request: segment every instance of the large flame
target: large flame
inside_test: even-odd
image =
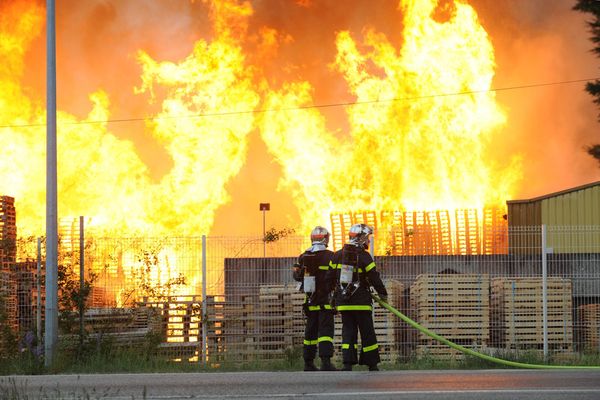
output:
[[[178,50],[169,57],[153,48],[153,39],[135,48],[133,57],[104,59],[107,69],[134,65],[140,72],[118,91],[101,86],[85,92],[89,100],[80,102],[77,112],[66,106],[59,81],[59,216],[89,215],[102,233],[113,235],[208,234],[215,231],[215,216],[231,199],[230,183],[240,176],[248,157],[250,138],[260,136],[282,175],[279,188],[289,194],[301,219],[292,226],[305,233],[312,225],[326,223],[331,212],[353,210],[447,210],[500,205],[517,194],[521,168],[519,158],[506,157],[501,166],[490,162],[500,131],[518,143],[524,130],[513,130],[507,122],[508,109],[501,107],[494,92],[489,92],[496,74],[495,49],[474,8],[464,1],[402,0],[394,12],[380,18],[402,31],[391,36],[385,26],[360,21],[362,31],[336,24],[344,2],[288,2],[298,15],[307,15],[322,3],[338,12],[320,15],[310,23],[320,33],[316,21],[338,32],[335,36],[318,35],[309,46],[330,51],[323,60],[330,65],[326,76],[336,78],[333,84],[305,71],[312,63],[294,63],[298,58],[275,65],[277,54],[296,52],[303,38],[278,26],[270,26],[284,6],[269,5],[273,12],[257,23],[256,10],[268,2],[216,1],[198,2],[151,2],[156,14],[175,3],[206,15],[213,32],[185,31],[194,46],[167,43]],[[43,94],[31,90],[25,77],[28,55],[44,29],[44,11],[37,0],[0,1],[0,146],[0,194],[15,197],[20,235],[43,234],[45,193],[45,140]],[[336,128],[324,108],[305,108],[319,102],[318,91],[335,86],[329,102],[358,103],[345,106],[343,129]],[[160,147],[166,167],[157,175],[152,161],[142,150],[146,141]],[[147,123],[114,125],[106,120],[141,116],[132,110],[144,110]],[[124,110],[121,97],[132,98],[145,106]],[[106,16],[119,21],[109,7],[119,2],[106,1]],[[553,154],[561,154],[563,142],[554,139]],[[544,70],[531,68],[528,81]],[[571,118],[565,118],[564,131],[571,130]],[[544,163],[532,163],[537,171],[545,171]],[[156,24],[155,30],[180,29]],[[540,188],[544,179],[528,179]],[[64,34],[61,44],[76,40]],[[536,142],[529,140],[528,147],[537,150]],[[544,103],[541,94],[531,103]],[[548,61],[549,68],[563,58]],[[121,76],[115,75],[112,80],[121,84]],[[525,114],[521,119],[540,121]],[[547,74],[543,80],[560,80]],[[539,128],[538,139],[547,133]],[[146,10],[139,8],[140,21]],[[274,69],[288,72],[274,75]],[[94,35],[95,41],[108,36]],[[562,167],[562,175],[572,171]],[[533,131],[534,121],[526,126]]]
[[[172,160],[173,167],[157,184],[152,181],[148,168],[141,160],[133,143],[113,135],[104,121],[110,119],[108,95],[101,90],[88,96],[93,106],[87,118],[81,120],[66,112],[58,113],[59,216],[80,215],[92,216],[98,233],[117,235],[137,233],[152,235],[174,233],[187,235],[210,232],[215,210],[229,199],[224,185],[242,167],[246,153],[246,136],[253,126],[254,116],[250,113],[199,118],[198,114],[253,110],[260,99],[252,86],[252,69],[244,64],[244,56],[235,38],[243,35],[245,18],[252,13],[248,5],[236,6],[232,3],[215,2],[212,12],[216,39],[212,42],[198,41],[191,55],[179,63],[154,61],[146,52],[140,49],[138,59],[143,68],[139,93],[150,92],[153,99],[158,97],[156,87],[160,87],[162,106],[147,130],[161,143]],[[0,192],[16,198],[19,231],[21,235],[42,234],[45,209],[45,129],[38,126],[28,128],[21,125],[39,125],[46,120],[42,106],[26,97],[20,81],[27,44],[41,31],[44,10],[29,2],[2,3],[0,54],[5,61],[0,69],[0,124],[15,127],[0,129],[0,141],[5,144],[0,162]]]
[[[316,109],[266,114],[261,125],[263,137],[270,150],[283,167],[285,185],[297,193],[296,199],[306,228],[323,220],[330,211],[339,210],[373,209],[377,210],[478,208],[501,205],[511,195],[519,175],[518,158],[507,168],[500,170],[487,163],[490,139],[504,124],[507,118],[490,90],[495,67],[493,48],[473,9],[466,4],[457,2],[448,19],[441,22],[434,19],[437,1],[401,1],[404,30],[402,46],[396,45],[372,27],[365,31],[364,52],[359,51],[357,43],[347,31],[340,32],[336,37],[337,53],[333,67],[342,74],[358,104],[346,108],[350,126],[349,137],[338,139],[325,129],[323,118]],[[281,91],[268,93],[267,108],[284,108],[301,107],[312,103],[309,81],[285,86]]]
[[[58,169],[59,217],[85,215],[97,234],[149,236],[260,232],[244,228],[258,223],[258,201],[250,206],[255,215],[237,219],[225,230],[215,222],[230,202],[243,208],[266,186],[247,184],[258,155],[269,158],[267,180],[276,181],[290,203],[275,205],[300,216],[285,226],[306,233],[316,224],[326,225],[331,213],[362,210],[389,211],[425,211],[434,215],[453,215],[452,210],[500,206],[524,191],[518,185],[524,168],[513,147],[524,143],[532,160],[539,141],[520,138],[539,122],[529,117],[543,101],[541,93],[535,102],[520,98],[513,103],[528,107],[516,130],[511,127],[509,109],[500,104],[491,88],[497,72],[495,48],[476,11],[466,0],[401,0],[394,11],[389,3],[347,2],[358,8],[354,14],[345,9],[347,3],[300,0],[286,3],[227,0],[135,3],[108,0],[99,4],[76,2],[86,10],[92,33],[84,34],[75,53],[92,73],[110,72],[110,81],[87,90],[61,92],[63,82],[79,71],[60,72],[61,54],[77,36],[59,33],[58,128]],[[30,59],[42,66],[41,56],[32,57],[44,29],[44,10],[36,0],[0,1],[0,194],[15,197],[19,235],[43,235],[45,210],[45,113],[42,95],[31,88],[26,77]],[[149,278],[161,283],[173,278],[171,265],[180,272],[181,253],[170,243],[157,254],[162,268]],[[520,69],[512,71],[507,80],[525,70],[536,77],[541,68],[522,67],[527,51],[520,51]],[[103,55],[96,57],[94,43],[116,37]],[[77,7],[60,9],[59,15],[78,19]],[[534,179],[532,186],[556,189],[550,180]],[[145,16],[152,16],[152,31],[139,29]],[[195,274],[187,283],[193,293],[202,280]],[[579,163],[577,176],[588,178],[590,169]],[[539,162],[529,169],[544,172],[548,165]],[[557,172],[567,176],[572,170],[551,166]],[[372,20],[363,20],[362,15],[373,7]],[[130,262],[128,253],[119,249],[120,259]],[[335,107],[312,107],[321,103],[340,103]],[[558,154],[564,141],[558,140],[553,154]],[[275,194],[260,194],[262,203]],[[578,141],[569,136],[572,150]],[[124,51],[122,43],[136,44]],[[539,128],[538,139],[547,133]],[[547,80],[562,80],[548,74]],[[535,43],[556,43],[542,39]],[[111,119],[130,122],[109,123]],[[511,138],[499,141],[500,134]]]

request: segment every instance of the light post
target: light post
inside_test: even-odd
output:
[[[260,211],[262,211],[263,215],[263,257],[266,257],[266,211],[270,211],[270,203],[260,203],[259,206]]]
[[[45,367],[51,366],[54,360],[58,333],[58,319],[57,258],[58,244],[57,221],[57,151],[56,128],[56,58],[55,15],[55,0],[47,0],[46,4],[47,46],[47,61],[46,78],[47,82],[46,105],[46,123],[47,127],[46,160],[46,261],[45,265],[46,269],[45,332],[44,340],[45,358]]]

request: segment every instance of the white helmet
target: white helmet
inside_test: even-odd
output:
[[[330,238],[330,234],[327,229],[321,226],[316,226],[311,232],[310,237],[312,245],[322,245],[326,247],[328,246],[329,238]]]
[[[327,229],[320,226],[316,226],[311,232],[310,236],[312,245],[309,249],[305,250],[312,253],[322,251],[326,249],[327,247],[330,235]]]
[[[369,235],[373,234],[374,231],[373,228],[365,224],[355,224],[350,228],[349,235],[349,243],[356,246],[361,247],[368,247],[369,243]]]

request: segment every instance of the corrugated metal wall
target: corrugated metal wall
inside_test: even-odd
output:
[[[548,198],[541,201],[541,220],[543,224],[550,225],[572,226],[577,225],[600,225],[600,185],[590,187],[585,189]]]
[[[541,207],[541,201],[515,201],[513,202],[507,202],[508,208],[508,220],[509,226],[537,226],[542,224]]]
[[[508,201],[509,245],[509,253],[514,254],[521,253],[522,239],[527,242],[529,251],[541,244],[541,236],[537,234],[530,238],[525,238],[511,234],[511,228],[529,226],[538,226],[545,225],[549,227],[557,226],[568,227],[582,227],[594,225],[600,225],[600,182],[571,190],[567,190],[529,200]],[[555,252],[568,253],[581,253],[590,252],[592,248],[596,249],[600,239],[596,233],[590,233],[582,229],[581,233],[582,237],[577,246],[571,245],[557,232],[548,239],[547,246]]]

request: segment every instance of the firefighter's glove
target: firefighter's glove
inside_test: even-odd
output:
[[[293,266],[293,276],[295,280],[299,281],[303,278],[304,274],[303,268],[300,264],[296,263]]]

